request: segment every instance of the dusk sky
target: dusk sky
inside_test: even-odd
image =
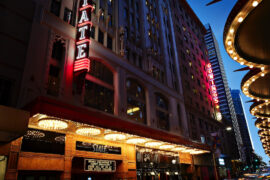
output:
[[[240,72],[233,72],[234,70],[239,69],[244,67],[230,58],[226,52],[223,43],[223,32],[226,21],[229,14],[237,0],[224,0],[210,6],[204,6],[212,0],[187,0],[191,7],[197,15],[204,25],[205,24],[209,23],[213,30],[218,42],[224,64],[229,86],[232,89],[240,89],[240,84],[243,77],[248,71]],[[263,160],[268,164],[270,158],[265,154],[260,140],[258,134],[257,135],[258,130],[255,125],[255,118],[250,114],[249,109],[251,103],[247,103],[250,99],[241,92],[241,95],[244,106],[245,111],[251,137],[253,143],[253,147],[255,151],[258,155],[262,156]]]

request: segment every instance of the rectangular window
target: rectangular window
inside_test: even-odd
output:
[[[59,17],[60,13],[61,5],[61,0],[52,0],[51,3],[51,5],[50,12]]]
[[[138,33],[140,30],[140,22],[138,17],[136,20],[136,27]]]
[[[113,26],[113,19],[111,18],[113,18],[111,14],[108,14],[109,22],[108,21],[108,26],[111,27]]]
[[[112,51],[112,39],[108,34],[107,39],[107,48],[111,49]]]
[[[96,27],[92,26],[90,32],[90,37],[94,39],[95,39],[95,28]]]
[[[140,55],[138,60],[139,62],[139,68],[142,69],[143,69],[142,61],[142,57]]]
[[[47,89],[47,93],[50,95],[54,96],[58,96],[59,92],[60,78],[59,79],[60,68],[53,65],[50,65],[48,80]]]
[[[99,43],[103,44],[104,40],[104,34],[99,28],[98,41]]]
[[[100,8],[105,9],[105,5],[103,0],[99,0],[100,4]]]
[[[158,121],[158,128],[165,130],[169,130],[169,114],[159,110],[158,111],[157,109],[156,114]]]
[[[94,83],[90,81],[86,81],[85,84],[85,88],[84,105],[88,106],[89,107],[95,108],[102,111],[113,114],[114,110],[114,91],[98,84]]]
[[[126,8],[124,8],[123,17],[124,15],[124,20],[127,21],[128,19],[128,9]]]
[[[133,25],[133,13],[130,13],[130,24]]]
[[[65,7],[64,14],[64,19],[63,20],[69,24],[71,24],[72,16],[72,11],[70,9],[66,8]]]

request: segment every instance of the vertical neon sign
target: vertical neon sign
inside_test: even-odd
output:
[[[214,82],[214,77],[211,65],[209,62],[206,66],[207,75],[209,82],[210,86],[210,90],[212,98],[215,104],[218,104],[219,101],[218,98],[217,90]]]
[[[85,70],[89,72],[90,68],[89,50],[90,48],[90,35],[92,26],[91,17],[91,13],[94,9],[93,5],[92,0],[81,0],[79,4],[78,21],[77,27],[76,42],[75,60],[74,65],[74,72]]]

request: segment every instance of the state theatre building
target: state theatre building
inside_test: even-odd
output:
[[[15,70],[22,73],[17,76],[19,86],[9,92],[17,92],[11,111],[5,111],[5,119],[0,121],[7,125],[17,119],[14,127],[21,127],[21,133],[16,135],[10,130],[14,136],[0,144],[0,157],[4,159],[0,164],[0,175],[6,179],[33,180],[41,179],[48,180],[64,179],[93,180],[131,179],[146,180],[150,179],[171,180],[199,178],[210,179],[215,179],[215,170],[210,146],[190,139],[188,125],[184,103],[177,52],[173,40],[173,28],[169,2],[155,0],[28,0],[24,2],[15,0],[12,5],[8,2],[0,2],[1,7],[9,16],[11,23],[13,15],[22,20],[6,27],[14,30],[7,37],[15,41],[13,45],[16,49],[20,47],[19,37],[27,40],[23,41],[25,56],[18,56],[22,65]],[[17,37],[16,31],[25,32],[27,36]],[[5,75],[13,74],[9,66]],[[26,114],[23,120],[22,115],[16,111]]]

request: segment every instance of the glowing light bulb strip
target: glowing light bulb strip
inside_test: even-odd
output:
[[[89,127],[81,127],[77,129],[76,132],[77,134],[85,136],[95,136],[101,134],[101,130],[97,128]]]
[[[89,126],[89,125],[62,119],[48,116],[43,114],[38,114],[30,118],[29,127],[34,128],[38,126],[44,129],[61,131],[62,132],[76,133],[76,134],[84,136],[93,136],[104,137],[105,140],[116,141],[123,143],[124,142],[130,144],[138,144],[143,147],[148,148],[153,148],[162,150],[169,154],[180,152],[191,153],[194,155],[202,153],[206,153],[210,152],[200,149],[196,149],[191,147],[183,146],[185,145],[173,144],[153,139],[151,139],[121,132],[119,132],[109,129],[104,129],[99,127],[93,126]],[[64,137],[58,137],[54,140],[59,141],[65,141]],[[35,136],[42,136],[40,135],[36,133]],[[66,130],[64,129],[69,128]]]
[[[252,106],[251,107],[250,111],[252,115],[258,118],[270,118],[270,114],[266,115],[262,115],[258,113],[260,110],[262,108],[270,105],[270,102],[269,101],[265,102],[267,101],[260,103],[256,104],[258,105]]]
[[[59,119],[51,118],[42,118],[44,119],[40,119],[38,123],[38,126],[44,128],[44,129],[55,130],[59,130],[66,129],[68,127],[68,123],[65,121]]]
[[[270,73],[269,69],[262,68],[264,69],[260,71],[252,76],[251,76],[246,80],[244,82],[242,81],[241,85],[241,89],[242,91],[246,96],[251,98],[254,99],[261,101],[262,100],[269,100],[269,98],[265,98],[253,95],[253,94],[249,92],[249,89],[252,84],[258,79],[265,76],[266,74]]]
[[[131,138],[127,140],[126,143],[131,144],[141,144],[146,142],[146,140],[142,138]]]
[[[261,65],[256,63],[251,62],[242,58],[237,52],[234,45],[235,37],[236,33],[235,33],[238,28],[248,15],[254,8],[258,6],[258,4],[262,2],[262,0],[250,0],[252,1],[248,1],[244,7],[241,10],[234,18],[232,22],[230,24],[228,28],[227,30],[226,28],[225,34],[224,45],[227,52],[230,56],[233,59],[239,63],[243,65],[244,64],[248,66],[261,67]]]

